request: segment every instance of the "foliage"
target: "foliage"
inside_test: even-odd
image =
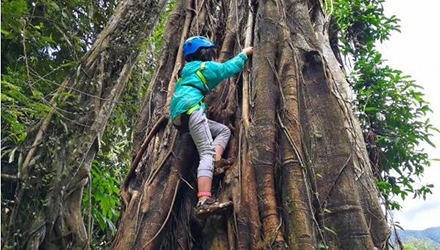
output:
[[[7,0],[2,2],[2,51],[9,51],[2,54],[2,88],[1,101],[3,106],[2,113],[2,163],[9,162],[1,171],[16,175],[23,160],[23,143],[34,126],[50,112],[55,112],[58,122],[63,122],[64,114],[72,110],[64,110],[67,106],[59,105],[56,109],[50,102],[61,81],[74,71],[81,57],[89,48],[111,15],[118,2],[113,0],[104,2],[97,0],[88,1],[80,0],[67,1],[51,0],[21,0],[11,1]],[[165,21],[172,8],[175,1],[171,1],[153,36],[142,45],[139,61],[135,66],[129,82],[112,114],[101,140],[101,147],[92,166],[91,174],[92,180],[92,196],[90,200],[87,188],[84,192],[83,209],[85,216],[88,212],[88,203],[92,201],[93,237],[92,245],[96,248],[104,247],[114,233],[120,210],[119,191],[120,183],[129,164],[131,148],[131,128],[150,79],[159,54]],[[2,189],[2,201],[12,199],[13,190]],[[75,102],[75,91],[71,91],[69,100]],[[58,143],[54,141],[51,145],[56,151]]]
[[[56,122],[63,124],[70,111],[65,108],[70,105],[59,105],[55,108],[50,102],[61,83],[77,65],[83,54],[87,51],[115,8],[117,2],[112,0],[103,2],[96,0],[89,1],[79,0],[66,1],[52,0],[7,0],[2,2],[2,19],[1,36],[2,62],[2,84],[1,102],[3,107],[1,111],[2,163],[2,173],[6,173],[20,177],[20,169],[23,162],[24,143],[27,136],[34,134],[39,122],[51,112],[55,112]],[[2,183],[2,205],[10,204],[10,200],[14,200],[15,186],[11,183]],[[36,178],[37,174],[31,178],[33,182],[40,182],[41,189],[48,190],[47,186],[53,174],[45,174],[43,179]],[[49,138],[46,144],[52,152],[60,152],[59,141],[64,138]],[[75,90],[70,93],[64,93],[65,100],[71,103],[75,103]],[[47,169],[51,166],[35,166],[35,173],[41,168]],[[28,207],[29,216],[35,216],[33,208]],[[43,200],[34,199],[36,203],[43,203]],[[112,214],[104,213],[107,218]]]
[[[108,241],[116,232],[116,222],[120,215],[120,202],[119,191],[120,181],[109,171],[102,165],[102,161],[99,158],[92,163],[91,176],[92,183],[91,190],[86,189],[84,193],[83,204],[83,210],[85,215],[90,212],[93,220],[92,225],[98,225],[98,228],[92,232],[94,241],[92,243],[96,248],[104,244],[108,243]],[[88,195],[90,190],[92,196]]]
[[[31,1],[21,0],[11,1],[7,0],[2,2],[1,50],[8,53],[2,53],[2,94],[1,99],[3,107],[8,107],[2,110],[2,143],[7,152],[12,152],[25,140],[28,129],[53,109],[49,101],[60,84],[60,79],[64,79],[72,69],[76,66],[79,59],[87,50],[112,12],[115,5],[115,1],[89,1],[79,0],[69,1],[37,0]]]
[[[388,209],[400,209],[400,205],[392,199],[399,195],[403,200],[411,193],[416,197],[424,197],[431,192],[432,184],[423,185],[419,187],[415,186],[415,178],[423,176],[424,168],[430,165],[428,155],[420,147],[420,143],[427,143],[434,146],[430,139],[431,131],[439,131],[432,126],[426,116],[428,112],[432,112],[427,102],[423,98],[422,88],[413,81],[410,76],[405,75],[400,71],[386,65],[381,53],[376,49],[376,43],[386,41],[393,31],[399,31],[399,19],[395,16],[387,17],[384,13],[383,4],[385,0],[336,0],[334,4],[334,10],[333,15],[337,24],[339,45],[340,52],[345,56],[347,60],[352,60],[354,65],[350,71],[349,79],[356,96],[355,102],[364,131],[371,162],[376,173],[379,189],[386,202]]]

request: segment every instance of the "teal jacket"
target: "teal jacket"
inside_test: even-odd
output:
[[[187,64],[182,70],[181,81],[177,82],[176,90],[170,105],[171,115],[173,122],[176,118],[176,117],[186,112],[195,106],[204,99],[204,96],[208,94],[222,81],[240,72],[244,66],[247,59],[247,56],[243,53],[240,54],[224,63],[219,63],[211,61],[205,63],[205,68],[201,72],[206,79],[209,90],[205,86],[201,79],[196,73],[201,68],[202,62],[200,61],[194,61]],[[202,107],[204,107],[203,103]]]

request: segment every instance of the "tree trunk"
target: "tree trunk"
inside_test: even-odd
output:
[[[65,79],[51,101],[53,111],[40,123],[36,133],[29,135],[16,191],[14,208],[9,219],[8,238],[3,241],[6,245],[21,249],[87,249],[87,236],[81,213],[81,205],[83,189],[90,173],[90,167],[99,148],[99,141],[112,111],[126,85],[133,66],[136,62],[139,51],[138,47],[154,28],[164,10],[167,1],[163,0],[142,1],[136,0],[128,0],[120,3],[110,20],[92,46],[79,63],[76,71],[69,78]]]
[[[329,19],[324,13],[318,1],[269,0],[253,1],[226,0],[220,1],[178,0],[166,27],[160,64],[150,85],[147,99],[143,103],[135,129],[133,159],[129,172],[123,184],[121,194],[125,208],[112,249],[317,249],[325,245],[332,249],[384,249],[389,235],[389,230],[380,207],[374,179],[372,175],[359,125],[348,101],[349,88],[329,43],[328,28]],[[169,103],[173,94],[178,71],[182,68],[182,46],[185,39],[194,35],[206,35],[221,47],[219,61],[224,61],[241,51],[244,46],[254,45],[255,53],[241,74],[224,81],[207,99],[209,117],[230,127],[233,133],[224,157],[237,160],[222,176],[214,178],[213,193],[220,201],[233,200],[234,209],[228,214],[211,216],[203,220],[195,218],[193,209],[196,202],[196,184],[197,152],[189,134],[179,135],[169,119]]]

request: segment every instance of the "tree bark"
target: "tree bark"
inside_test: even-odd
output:
[[[389,234],[389,230],[380,207],[376,188],[358,123],[347,100],[349,88],[329,43],[327,26],[330,20],[324,13],[318,1],[266,0],[225,0],[221,1],[179,0],[166,26],[161,61],[150,87],[148,97],[143,103],[135,131],[133,161],[122,188],[122,197],[125,209],[112,249],[318,249],[319,245],[333,249],[384,249]],[[223,82],[206,100],[209,110],[209,117],[230,127],[233,135],[223,157],[236,159],[233,165],[223,175],[214,178],[213,195],[221,201],[233,200],[234,209],[229,213],[211,216],[203,220],[195,218],[193,208],[196,201],[196,184],[197,152],[189,135],[179,135],[169,120],[169,103],[173,94],[178,71],[183,67],[181,52],[183,41],[194,34],[208,36],[221,48],[219,61],[224,61],[239,53],[244,46],[254,45],[255,54],[248,62],[242,73]]]
[[[94,158],[99,149],[100,138],[112,111],[126,85],[132,69],[137,60],[140,44],[151,33],[166,5],[166,0],[148,1],[128,0],[120,3],[115,12],[88,52],[82,57],[77,69],[69,78],[65,79],[51,101],[53,111],[42,121],[36,133],[28,136],[15,197],[15,205],[9,219],[8,236],[4,243],[19,249],[87,249],[87,236],[81,213],[81,205],[83,190],[90,172],[90,168]]]

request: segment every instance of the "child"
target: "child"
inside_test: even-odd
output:
[[[177,84],[174,96],[170,105],[171,113],[171,117],[174,124],[181,132],[190,132],[199,153],[200,160],[197,172],[198,182],[198,202],[195,210],[205,209],[211,206],[219,205],[215,200],[211,198],[211,189],[214,166],[214,158],[217,166],[222,159],[222,155],[230,137],[231,132],[228,127],[220,123],[207,119],[206,113],[207,109],[203,101],[205,96],[213,90],[221,81],[234,75],[241,71],[248,57],[253,54],[253,47],[243,49],[242,53],[224,63],[218,63],[213,61],[218,58],[215,44],[205,37],[199,36],[189,38],[185,41],[183,49],[184,58],[188,63],[182,70],[181,78]]]

